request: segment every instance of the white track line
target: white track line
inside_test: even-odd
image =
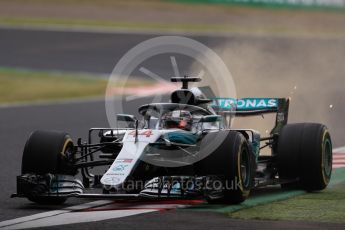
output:
[[[188,206],[192,204],[180,203],[177,200],[176,203],[137,203],[124,203],[122,202],[118,203],[111,200],[101,200],[97,201],[74,206],[65,208],[60,210],[56,210],[32,215],[28,216],[0,222],[0,229],[21,229],[41,227],[45,227],[90,222],[106,220],[153,212],[164,210],[169,210]]]
[[[136,209],[134,210],[115,210],[107,211],[85,212],[72,212],[64,213],[53,216],[51,216],[44,218],[34,220],[5,227],[4,229],[8,230],[17,229],[22,229],[42,227],[57,226],[59,225],[72,224],[100,221],[111,219],[124,217],[141,214],[157,211],[156,209]]]
[[[24,225],[32,221],[49,218],[56,218],[56,216],[60,215],[74,211],[90,208],[108,204],[112,202],[113,201],[105,200],[100,200],[92,202],[83,204],[69,207],[63,209],[40,213],[28,216],[18,218],[10,220],[0,222],[0,228],[3,229],[15,229],[14,226],[20,225]]]

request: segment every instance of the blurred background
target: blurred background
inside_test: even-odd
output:
[[[335,146],[345,145],[345,89],[345,0],[168,0],[115,0],[0,0],[0,142],[13,151],[20,150],[30,132],[36,129],[56,129],[69,131],[75,138],[79,136],[85,137],[88,129],[93,126],[108,126],[104,106],[104,96],[108,78],[119,59],[129,50],[141,42],[160,35],[177,35],[192,38],[213,49],[223,60],[231,72],[234,79],[238,97],[291,97],[290,122],[323,122],[330,128]],[[129,94],[153,90],[152,85],[157,86],[157,81],[137,70],[126,82]],[[146,68],[167,80],[173,75],[169,55],[153,58],[144,64]],[[269,116],[235,122],[235,127],[256,128],[265,134],[272,126],[272,117]],[[177,56],[176,60],[182,74],[189,74],[195,67],[193,61]],[[128,112],[135,113],[138,106],[145,103],[146,99],[141,97],[128,103]],[[10,134],[23,143],[19,145],[6,141]]]

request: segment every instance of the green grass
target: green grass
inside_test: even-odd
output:
[[[244,219],[275,220],[290,220],[334,222],[344,223],[345,199],[345,168],[340,168],[332,172],[332,178],[328,188],[320,192],[308,193],[302,190],[281,190],[279,186],[267,187],[256,190],[251,195],[245,202],[237,205],[211,205],[206,203],[204,204],[192,206],[189,208],[195,211],[204,211],[220,213],[227,215],[232,218]]]
[[[318,35],[341,36],[345,35],[345,30],[341,30],[332,28],[324,28],[320,29],[316,28],[306,30],[302,28],[287,28],[279,26],[248,26],[244,27],[242,26],[214,24],[182,23],[139,22],[130,22],[132,21],[124,22],[118,22],[103,20],[70,19],[35,17],[0,17],[0,24],[11,26],[33,26],[40,27],[45,26],[51,28],[83,28],[99,30],[111,30],[122,29],[136,31],[169,31],[210,33],[230,33],[253,34],[263,35],[263,33],[268,34],[291,35],[308,36],[311,32],[314,36]]]
[[[187,30],[198,31],[221,31],[225,29],[231,31],[232,27],[221,25],[210,25],[190,23],[172,23],[148,22],[133,22],[129,21],[125,22],[118,22],[103,20],[72,19],[51,18],[37,17],[0,17],[0,23],[7,25],[15,25],[50,26],[77,27],[82,27],[106,29],[116,29],[149,30],[172,30],[170,29],[182,30],[189,31]]]
[[[324,222],[345,223],[344,212],[345,214],[345,182],[320,192],[310,193],[286,200],[271,203],[241,210],[236,212],[228,213],[231,218],[248,219],[280,220],[290,220],[311,221]]]
[[[178,32],[183,33],[187,32],[216,34],[217,33],[233,33],[263,35],[314,36],[321,36],[343,37],[345,33],[341,23],[342,19],[335,19],[333,25],[326,27],[321,24],[317,26],[307,26],[291,25],[283,23],[276,23],[275,19],[279,21],[285,17],[286,21],[290,18],[301,17],[302,25],[313,20],[319,20],[320,17],[330,20],[328,16],[332,14],[331,18],[336,17],[342,17],[344,11],[337,12],[326,12],[326,14],[318,15],[318,13],[303,11],[298,12],[282,8],[281,11],[284,17],[280,17],[279,10],[266,9],[258,8],[254,6],[233,4],[227,5],[211,4],[187,4],[191,1],[165,0],[151,0],[143,1],[139,0],[119,1],[104,0],[95,2],[91,0],[63,0],[59,1],[55,0],[10,0],[11,4],[17,3],[19,12],[24,9],[23,13],[5,14],[0,16],[0,24],[8,26],[57,28],[62,29],[71,28],[95,30],[120,30],[168,32]],[[54,15],[38,14],[30,15],[25,13],[26,6],[30,4],[34,6],[46,7],[51,10],[55,5],[59,5]],[[213,15],[219,11],[221,18],[223,14],[233,15],[234,19],[225,17],[224,20],[219,20],[206,22],[198,19],[202,17],[196,12],[202,12]],[[111,17],[101,17],[103,8],[104,9],[113,9],[115,14],[119,10],[124,9],[129,11],[128,16],[120,16],[116,19],[111,19]],[[170,15],[176,12],[190,15],[190,20],[182,21],[173,19],[165,20],[170,17],[164,15],[168,10]],[[273,22],[255,23],[250,22],[263,15],[267,15]],[[155,12],[162,15],[162,20],[158,17],[148,17],[144,14],[149,8],[151,13]],[[90,17],[85,15],[85,5],[96,10]],[[68,13],[64,15],[64,9],[72,10],[76,9],[76,17],[71,17]],[[237,20],[241,20],[242,17],[247,19],[240,23],[236,23]],[[84,6],[79,10],[82,16],[78,16],[79,9],[81,4]],[[136,14],[140,15],[137,17],[130,17]],[[312,17],[305,17],[308,13]]]
[[[37,101],[46,101],[66,99],[76,98],[104,96],[107,83],[107,79],[102,76],[94,76],[87,74],[68,73],[60,72],[37,71],[27,70],[20,70],[8,68],[0,68],[0,103],[28,102]],[[134,87],[147,84],[147,81],[131,80],[126,82],[126,87]]]

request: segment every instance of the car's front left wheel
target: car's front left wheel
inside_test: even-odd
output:
[[[253,184],[255,172],[254,168],[255,162],[254,156],[250,150],[247,139],[239,132],[233,131],[221,131],[219,132],[207,134],[203,141],[201,148],[203,148],[209,145],[217,139],[222,140],[210,155],[195,164],[196,170],[199,175],[216,175],[222,182],[222,196],[216,198],[211,196],[206,199],[211,203],[218,203],[237,204],[243,202],[249,195]]]

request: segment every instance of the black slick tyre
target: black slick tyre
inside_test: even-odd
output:
[[[284,180],[291,180],[296,179],[296,181],[282,185],[283,188],[301,188],[310,191],[321,190],[326,188],[330,180],[332,171],[332,143],[330,133],[325,125],[313,123],[298,123],[296,124],[287,124],[282,130],[278,143],[278,151],[277,156],[279,177]]]
[[[249,195],[253,184],[254,172],[253,168],[254,162],[254,156],[251,152],[247,140],[240,132],[232,131],[219,131],[221,132],[209,133],[204,139],[204,145],[209,145],[211,141],[217,139],[222,140],[210,155],[195,164],[195,168],[199,175],[214,175],[224,179],[223,182],[223,197],[216,199],[207,198],[208,202],[213,203],[238,204],[244,201]],[[203,148],[203,142],[200,147]]]

